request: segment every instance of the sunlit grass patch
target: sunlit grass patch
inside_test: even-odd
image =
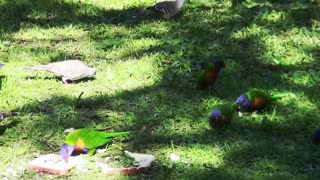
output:
[[[289,16],[284,12],[278,12],[274,10],[272,10],[269,14],[268,12],[263,14],[262,14],[260,18],[261,18],[261,20],[266,22],[269,23],[282,23],[280,22],[284,20]]]
[[[26,168],[27,168],[25,163],[22,163],[33,156],[27,151],[30,151],[31,146],[29,145],[25,145],[21,146],[20,143],[14,142],[9,146],[2,146],[0,149],[2,153],[1,153],[0,157],[2,161],[0,168],[1,172],[2,172],[0,177],[4,177],[17,178],[23,174]]]
[[[262,58],[272,62],[273,61],[277,64],[281,62],[286,65],[293,64],[300,64],[304,62],[308,62],[315,61],[310,51],[306,50],[308,49],[317,47],[319,39],[315,36],[315,34],[307,30],[303,31],[299,29],[293,29],[287,33],[277,36],[273,35],[265,39],[265,46],[269,53],[262,56]],[[303,36],[301,36],[302,32],[303,32]]]
[[[107,51],[107,55],[109,58],[114,57],[118,57],[122,59],[124,57],[131,56],[135,57],[140,55],[141,54],[145,54],[149,51],[147,50],[160,45],[162,44],[158,40],[147,38],[143,39],[139,39],[125,40],[116,41],[112,40],[105,41],[104,40],[103,45],[108,46],[119,46],[116,48],[111,48],[113,49]]]
[[[87,32],[82,29],[77,28],[76,26],[70,25],[68,26],[62,27],[42,28],[37,26],[27,29],[22,29],[13,35],[13,38],[17,40],[31,40],[35,41],[40,40],[58,40],[71,39],[78,40],[76,39],[81,39],[86,36],[88,32]]]
[[[312,70],[306,71],[296,71],[288,73],[283,75],[284,79],[288,80],[293,83],[298,85],[307,87],[311,87],[315,84],[319,84],[320,80],[319,77],[320,73],[317,71],[310,69]]]
[[[249,27],[246,27],[232,34],[231,37],[242,40],[245,39],[256,38],[254,37],[260,38],[264,37],[267,33],[268,35],[269,30],[263,27],[259,26],[255,24],[251,24],[253,25]]]
[[[187,147],[183,147],[177,146],[174,147],[169,149],[162,149],[163,153],[164,151],[166,156],[166,161],[168,161],[168,163],[177,163],[182,166],[198,166],[198,168],[202,166],[206,166],[217,167],[221,166],[223,163],[223,150],[218,146],[202,145],[198,144],[194,144]],[[178,156],[176,157],[178,158],[173,158],[174,155]]]
[[[302,109],[303,109],[307,112],[309,112],[317,109],[317,104],[316,106],[315,102],[310,101],[310,99],[305,97],[305,95],[303,92],[296,95],[298,96],[295,100],[297,108]]]
[[[107,91],[113,91],[116,89],[122,89],[131,90],[140,87],[150,86],[156,82],[157,82],[159,70],[155,67],[152,59],[146,57],[138,60],[136,59],[129,59],[124,61],[118,60],[113,63],[108,65],[103,69],[101,69],[101,73],[97,75],[97,82],[107,87],[111,89],[104,89]]]

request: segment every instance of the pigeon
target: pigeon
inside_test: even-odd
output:
[[[167,1],[159,2],[152,6],[146,8],[148,14],[152,13],[159,16],[167,19],[172,17],[178,14],[183,5],[184,1],[185,0],[177,0],[173,1]]]
[[[94,77],[96,73],[96,69],[92,67],[87,66],[86,64],[79,60],[66,60],[64,61],[56,62],[43,65],[29,66],[23,67],[19,69],[26,70],[42,70],[50,72],[54,74],[59,77],[61,77],[64,84],[68,84],[68,80],[74,81],[89,77]]]

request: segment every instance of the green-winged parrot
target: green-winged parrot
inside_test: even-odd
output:
[[[209,116],[209,124],[212,128],[215,127],[219,127],[222,125],[230,123],[235,110],[237,108],[235,104],[234,104],[226,103],[228,104],[223,104],[214,106],[212,111],[211,112]]]
[[[272,101],[276,99],[280,98],[290,93],[288,93],[288,92],[271,95],[262,90],[256,89],[250,89],[248,92],[244,93],[237,98],[236,102],[238,109],[245,112],[258,111],[262,110],[271,104]]]
[[[225,67],[225,65],[224,61],[219,60],[217,61],[216,61],[212,64],[207,65],[206,69],[202,70],[197,76],[196,80],[199,87],[203,89],[208,88],[213,86],[215,82],[219,75],[221,69]]]
[[[90,155],[94,154],[96,149],[97,148],[109,142],[114,137],[119,136],[126,135],[130,132],[107,132],[95,130],[87,128],[83,128],[81,129],[77,129],[70,132],[67,136],[65,140],[63,145],[61,147],[60,154],[63,159],[68,163],[68,159],[74,151],[78,151],[80,152],[87,153]]]

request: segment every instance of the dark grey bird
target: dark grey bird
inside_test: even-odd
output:
[[[87,65],[86,64],[79,60],[66,60],[64,61],[56,62],[43,65],[28,66],[20,68],[20,69],[27,70],[41,70],[50,72],[54,74],[59,77],[61,77],[64,84],[68,84],[68,80],[69,80],[73,81],[83,79],[83,78],[94,77],[96,73],[96,69]]]
[[[18,112],[7,112],[9,113],[0,112],[0,121],[1,121],[6,118],[8,117],[20,115],[19,114]]]
[[[173,1],[167,1],[159,2],[152,6],[148,7],[147,8],[147,12],[148,14],[152,14],[152,13],[156,15],[167,19],[172,17],[178,14],[184,3],[184,0],[177,0]]]

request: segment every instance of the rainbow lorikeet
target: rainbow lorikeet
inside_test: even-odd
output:
[[[69,157],[74,152],[72,151],[84,152],[82,153],[87,153],[92,156],[95,152],[96,148],[97,148],[109,142],[114,137],[119,136],[126,135],[130,132],[107,132],[90,129],[86,128],[81,128],[83,129],[79,129],[71,131],[67,136],[65,140],[63,145],[61,147],[60,154],[63,159],[67,162]]]
[[[209,120],[209,124],[212,128],[215,127],[220,127],[221,125],[230,123],[232,118],[233,114],[237,107],[236,108],[235,104],[220,104],[222,105],[218,105],[214,106],[212,112],[210,113]]]
[[[271,95],[262,90],[256,89],[252,89],[245,93],[244,93],[238,97],[235,103],[236,103],[239,110],[246,112],[257,111],[255,110],[259,111],[265,108],[270,105],[273,100],[280,98],[290,93],[284,92],[286,93],[280,93],[273,95]]]
[[[200,88],[207,88],[213,86],[215,82],[219,75],[220,70],[225,67],[225,65],[224,61],[218,60],[219,61],[215,61],[213,64],[209,64],[206,68],[207,69],[202,70],[198,75],[196,79],[197,83]]]

